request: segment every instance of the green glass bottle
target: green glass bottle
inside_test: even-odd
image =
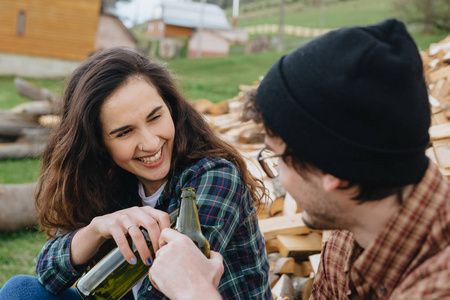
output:
[[[196,202],[196,198],[195,189],[187,188],[182,189],[180,209],[179,216],[178,215],[176,230],[186,235],[191,239],[204,255],[208,258],[210,257],[210,247],[209,243],[202,233],[199,221],[198,212],[198,207]]]
[[[134,266],[127,262],[117,247],[108,254],[79,280],[76,285],[76,290],[83,299],[114,300],[121,299],[134,286],[143,278],[148,274],[149,267],[143,263],[135,246],[130,237],[128,237],[130,247],[136,257],[137,262]],[[169,214],[171,228],[176,228],[180,232],[190,237],[205,256],[209,258],[210,254],[210,247],[208,242],[201,232],[196,201],[195,189],[182,189],[181,200],[181,206]],[[150,239],[146,230],[141,228],[141,231],[145,238],[151,254],[151,258],[154,259],[154,251]]]
[[[130,237],[128,237],[128,241],[137,261],[135,265],[129,264],[123,256],[118,247],[113,250],[83,276],[76,284],[76,290],[83,299],[116,300],[121,298],[135,285],[148,274],[149,266],[144,264],[135,246]],[[145,238],[153,260],[155,255],[150,238],[146,230],[141,227],[141,231]],[[176,220],[179,212],[178,208],[169,214],[171,228],[175,228]]]

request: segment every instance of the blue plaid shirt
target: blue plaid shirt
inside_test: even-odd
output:
[[[210,243],[211,249],[221,253],[224,259],[224,273],[218,286],[218,290],[224,299],[272,299],[268,276],[269,266],[263,237],[259,229],[251,197],[235,165],[224,159],[207,157],[197,162],[181,172],[176,173],[164,191],[156,204],[156,208],[171,211],[180,205],[181,188],[190,187],[196,190],[200,222],[203,233]],[[37,259],[36,273],[43,286],[49,291],[54,294],[71,287],[86,270],[88,263],[76,266],[72,266],[70,262],[70,246],[74,232],[50,240],[44,246]],[[138,293],[138,299],[167,299],[164,295],[152,286],[147,275]]]

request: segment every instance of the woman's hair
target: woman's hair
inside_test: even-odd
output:
[[[89,224],[94,217],[108,213],[117,208],[126,208],[127,194],[132,188],[137,189],[137,180],[134,175],[122,169],[115,164],[103,144],[100,111],[102,104],[113,92],[127,83],[130,78],[137,77],[146,79],[158,92],[169,108],[175,127],[174,147],[169,175],[173,174],[175,168],[187,167],[194,162],[207,156],[226,158],[237,166],[256,206],[259,207],[261,199],[266,194],[261,181],[250,174],[242,157],[237,150],[219,138],[210,128],[200,113],[195,110],[178,91],[169,71],[160,63],[151,62],[148,58],[134,50],[123,48],[112,48],[92,56],[74,71],[67,83],[64,93],[60,125],[51,133],[43,155],[43,164],[36,192],[36,202],[41,227],[49,238],[54,237],[56,231],[69,232]],[[117,203],[114,199],[120,199],[121,203]]]

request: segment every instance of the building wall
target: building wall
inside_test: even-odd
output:
[[[200,34],[196,32],[189,40],[188,47],[188,57],[193,58],[197,57],[197,50],[200,44],[200,49],[201,57],[220,56],[227,56],[229,52],[229,43],[223,38],[219,35],[209,31],[204,30]]]
[[[150,20],[147,24],[146,34],[148,38],[173,37],[172,38],[184,37],[188,37],[195,31],[191,28],[165,24],[163,20]]]
[[[136,43],[127,30],[128,30],[121,22],[117,17],[109,15],[101,15],[98,23],[97,38],[96,37],[95,51],[101,51],[110,48],[120,46],[128,47],[136,50]]]
[[[0,75],[16,76],[38,78],[53,78],[66,77],[72,73],[81,62],[79,61],[73,61],[60,59],[31,56],[20,54],[0,53]]]
[[[94,47],[100,10],[100,0],[79,0],[75,1],[53,0],[1,0],[0,5],[0,52],[72,60],[84,60],[94,51]]]

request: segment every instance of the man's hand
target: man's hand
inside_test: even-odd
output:
[[[220,295],[217,291],[217,287],[224,271],[222,254],[212,251],[208,260],[203,254],[188,237],[172,229],[164,229],[161,233],[159,243],[161,248],[157,252],[154,262],[149,271],[149,277],[153,285],[160,290],[167,296],[172,299],[221,299]]]

